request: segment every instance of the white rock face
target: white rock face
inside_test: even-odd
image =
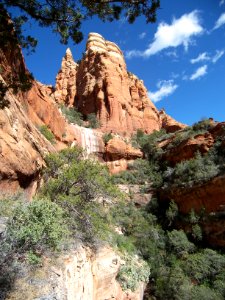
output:
[[[91,154],[104,152],[104,145],[102,139],[102,133],[92,130],[94,129],[82,127],[78,125],[74,124],[76,125],[71,125],[74,131],[74,134],[77,140],[79,146],[81,146],[85,151],[87,155],[87,156]]]
[[[139,287],[136,292],[123,292],[120,286],[116,279],[120,266],[121,261],[119,256],[110,248],[106,247],[102,248],[95,253],[94,253],[89,249],[81,246],[75,251],[73,251],[66,255],[63,255],[56,259],[51,261],[51,258],[46,258],[44,264],[41,268],[31,271],[29,274],[22,277],[16,281],[13,289],[8,295],[7,300],[80,300],[143,300],[144,284],[140,283]]]

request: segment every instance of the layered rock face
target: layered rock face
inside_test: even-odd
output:
[[[145,284],[140,282],[138,289],[134,292],[129,291],[127,292],[122,291],[120,286],[116,279],[117,274],[121,264],[121,260],[119,256],[109,248],[102,248],[97,251],[97,253],[94,253],[87,248],[80,247],[76,250],[64,256],[60,256],[55,262],[51,262],[51,259],[46,257],[45,263],[42,268],[27,274],[21,278],[16,280],[13,290],[9,294],[7,300],[40,299],[71,300],[142,300],[143,298]]]
[[[110,131],[121,134],[128,135],[140,128],[149,133],[155,130],[160,130],[161,124],[158,111],[148,97],[146,88],[144,87],[143,82],[134,75],[127,72],[126,66],[123,55],[121,51],[116,44],[105,40],[101,35],[95,33],[91,33],[88,38],[85,56],[78,68],[77,75],[77,91],[75,105],[79,111],[86,115],[93,113],[97,115],[100,121],[102,131]]]
[[[175,184],[171,184],[166,188],[160,189],[158,195],[161,202],[164,203],[173,200],[178,206],[180,214],[188,215],[192,210],[200,216],[204,209],[205,217],[201,224],[203,231],[205,240],[214,247],[216,246],[223,247],[225,246],[225,241],[224,237],[225,231],[224,227],[225,187],[225,177],[222,171],[216,176],[207,181],[199,182],[195,182],[190,186],[179,186]],[[211,125],[205,133],[197,134],[183,140],[178,145],[168,146],[173,142],[173,138],[162,142],[158,145],[165,151],[161,158],[172,166],[174,166],[178,163],[195,157],[196,153],[199,152],[204,156],[213,147],[215,143],[220,142],[221,144],[221,152],[225,147],[224,139],[225,135],[225,122],[218,123],[211,121]],[[186,226],[181,221],[178,226]]]
[[[2,197],[5,194],[14,194],[23,189],[27,190],[27,196],[30,197],[35,191],[40,172],[44,164],[44,156],[51,151],[54,151],[54,147],[49,143],[29,119],[21,106],[21,103],[8,91],[6,97],[10,104],[9,108],[6,108],[0,111],[0,192]],[[0,80],[3,80],[1,76]]]
[[[56,102],[65,104],[71,107],[75,104],[74,103],[76,92],[76,77],[77,69],[78,65],[74,62],[72,54],[70,49],[68,48],[66,52],[65,56],[62,61],[61,68],[57,75],[54,95]]]

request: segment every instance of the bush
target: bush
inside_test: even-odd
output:
[[[113,140],[113,136],[112,133],[108,133],[104,134],[102,138],[103,138],[104,143],[107,144],[112,138]]]
[[[211,123],[210,119],[204,119],[198,122],[193,124],[192,127],[194,131],[204,130],[206,131],[212,127],[212,123]]]
[[[100,127],[101,125],[98,119],[97,118],[97,117],[95,113],[92,113],[87,116],[88,123],[89,121],[89,126],[87,127],[93,128],[95,129]]]
[[[54,134],[50,131],[46,125],[43,125],[39,127],[39,130],[45,138],[53,144],[55,143],[55,138]]]
[[[123,290],[129,290],[134,291],[137,289],[139,282],[143,282],[147,283],[149,279],[150,273],[150,269],[147,263],[137,257],[129,256],[125,256],[127,257],[124,257],[125,264],[121,266],[119,272],[117,276],[117,280],[119,281],[121,286]]]
[[[202,155],[198,152],[195,157],[189,160],[181,162],[177,164],[176,165],[172,174],[170,178],[168,176],[167,181],[168,181],[178,186],[187,186],[191,187],[192,185],[197,183],[206,181],[212,178],[218,174],[219,173],[219,169],[217,165],[216,165],[209,155],[201,156]]]
[[[170,232],[168,232],[168,243],[169,249],[175,253],[176,255],[181,256],[185,255],[185,254],[193,252],[195,249],[195,245],[189,241],[184,231],[180,230],[174,230]]]
[[[6,234],[8,239],[9,239],[18,252],[22,252],[31,250],[35,252],[37,250],[48,248],[57,249],[61,244],[63,240],[67,237],[68,233],[67,225],[65,223],[65,214],[63,210],[56,204],[44,199],[40,200],[35,200],[28,204],[24,204],[17,207],[14,212],[9,222]]]
[[[69,108],[63,105],[60,106],[60,107],[63,114],[65,116],[69,123],[74,123],[80,126],[83,126],[84,125],[82,117],[82,114],[79,112],[74,108]]]

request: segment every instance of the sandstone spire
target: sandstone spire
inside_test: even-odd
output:
[[[63,59],[62,60],[61,68],[56,77],[56,83],[54,97],[55,95],[55,100],[59,103],[64,103],[69,106],[73,106],[76,92],[76,78],[77,66],[78,66],[74,61],[70,48],[67,48],[66,53]]]
[[[154,105],[148,97],[147,90],[142,81],[132,74],[127,71],[125,60],[122,52],[116,44],[105,40],[102,36],[96,33],[90,33],[87,42],[85,56],[77,72],[77,108],[85,115],[92,113],[96,113],[101,123],[103,131],[111,131],[122,134],[129,135],[140,128],[147,132],[160,129],[161,123],[158,112]]]

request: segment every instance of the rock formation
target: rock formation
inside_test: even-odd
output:
[[[27,190],[28,196],[29,198],[35,191],[40,172],[44,165],[44,156],[48,153],[54,151],[54,147],[50,144],[28,118],[22,107],[20,102],[8,90],[6,97],[10,104],[9,108],[1,109],[0,112],[0,192],[2,197],[5,194],[14,194],[23,189]],[[0,78],[1,82],[3,80],[1,76]]]
[[[141,158],[143,154],[142,153],[139,149],[136,149],[131,146],[121,139],[115,137],[108,142],[105,148],[105,152],[104,159],[111,173],[115,174],[116,173],[126,170],[129,163],[138,158]]]
[[[139,128],[141,128],[148,133],[161,128],[161,123],[158,111],[148,97],[146,88],[144,86],[143,81],[139,80],[136,76],[128,72],[126,66],[123,55],[121,51],[116,44],[105,40],[101,35],[95,33],[91,33],[88,38],[85,56],[77,68],[75,106],[85,116],[91,113],[95,113],[99,119],[101,124],[101,131],[107,132],[111,131],[126,135],[130,135]],[[65,57],[62,64],[62,68],[57,77],[56,89],[58,94],[59,82],[59,77],[65,78],[72,68],[66,64]],[[65,99],[72,93],[68,90],[67,95],[64,86],[68,85],[66,80],[66,84],[62,87],[60,92],[63,96],[59,102],[65,102]],[[72,78],[74,78],[74,73],[72,73]]]
[[[39,299],[72,300],[130,300],[142,300],[144,291],[145,284],[140,282],[138,289],[134,292],[129,291],[124,292],[116,280],[119,268],[122,262],[119,256],[109,248],[102,248],[97,251],[97,253],[93,253],[90,249],[86,248],[80,246],[77,250],[60,257],[53,263],[49,257],[46,257],[44,264],[41,269],[35,270],[16,280],[14,287],[7,297],[8,300]]]
[[[160,118],[161,120],[162,128],[163,128],[169,133],[175,132],[179,130],[183,129],[187,126],[183,124],[179,122],[178,122],[170,116],[166,114],[164,110],[163,109],[159,111]]]
[[[72,107],[74,104],[76,92],[76,77],[77,69],[78,65],[74,62],[72,54],[70,49],[68,48],[66,52],[65,56],[62,61],[61,68],[57,75],[54,95],[56,102],[64,104],[70,107]]]

